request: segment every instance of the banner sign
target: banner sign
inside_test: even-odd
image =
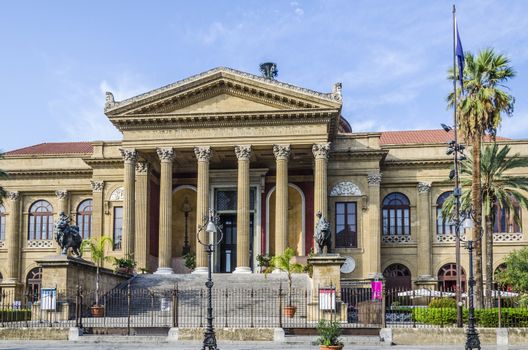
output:
[[[56,310],[56,301],[57,293],[56,288],[42,288],[41,291],[41,310]]]

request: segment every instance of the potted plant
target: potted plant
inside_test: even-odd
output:
[[[317,326],[317,331],[319,335],[317,342],[320,346],[320,350],[340,350],[343,348],[343,344],[338,337],[341,335],[341,328],[338,321],[320,320]]]
[[[123,258],[118,258],[114,257],[113,259],[114,259],[113,265],[115,266],[117,272],[128,274],[132,274],[137,264],[136,262],[130,254],[125,254],[127,255]]]
[[[271,272],[276,269],[286,273],[288,280],[288,304],[284,308],[284,313],[286,317],[293,318],[296,311],[296,307],[292,305],[292,273],[298,273],[303,272],[304,266],[298,263],[292,263],[291,260],[295,255],[295,252],[292,248],[288,247],[282,255],[273,256],[270,260],[269,267],[265,269],[265,274]]]
[[[186,268],[192,271],[196,268],[196,255],[194,252],[190,252],[184,255],[183,256],[184,260],[184,264]]]
[[[89,240],[84,240],[81,245],[81,252],[86,248],[88,248],[91,254],[91,259],[96,266],[96,283],[95,304],[91,308],[91,312],[93,317],[102,317],[104,314],[104,306],[99,304],[99,291],[100,269],[105,261],[109,261],[109,257],[105,256],[106,246],[108,244],[113,245],[113,242],[111,238],[107,236],[103,236],[98,239],[93,238]]]

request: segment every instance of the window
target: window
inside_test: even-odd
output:
[[[440,291],[451,292],[456,292],[456,281],[457,277],[456,264],[454,263],[448,263],[440,268],[439,273],[438,271],[439,289]],[[461,266],[461,290],[465,292],[465,287],[466,281],[465,272]]]
[[[357,202],[336,202],[335,207],[335,221],[336,225],[335,246],[337,248],[353,248],[357,247],[357,214],[356,210],[357,206]]]
[[[383,226],[382,235],[410,235],[410,203],[407,197],[400,193],[392,193],[387,195],[383,201],[382,215],[383,219]]]
[[[442,207],[445,201],[452,193],[451,191],[442,193],[438,198],[437,201],[437,235],[441,235],[448,234],[452,235],[456,234],[456,226],[454,222],[449,218],[444,218],[442,215]]]
[[[44,200],[37,201],[30,207],[29,214],[28,240],[51,240],[53,237],[53,209],[50,203]]]
[[[5,234],[6,222],[5,209],[1,204],[0,206],[0,241],[6,240],[5,239]]]
[[[123,225],[123,207],[114,207],[114,211],[113,240],[113,249],[116,250],[121,250],[122,235]]]
[[[515,222],[515,216],[511,213],[509,208],[500,206],[497,202],[494,205],[494,233],[521,233],[521,228],[519,224]],[[514,207],[515,213],[518,217],[520,223],[521,213],[519,204],[516,200],[512,199],[512,202]]]
[[[33,302],[40,300],[40,294],[42,279],[42,268],[38,267],[32,269],[28,274],[26,279],[27,293],[28,297],[28,301]]]
[[[76,222],[79,227],[79,233],[83,239],[88,239],[91,237],[92,215],[92,207],[93,203],[91,199],[88,199],[81,202],[78,207],[76,216],[77,216]]]
[[[409,269],[405,265],[399,264],[393,264],[384,269],[383,275],[386,280],[386,289],[391,290],[395,289],[408,290],[412,289],[412,284],[411,273]]]

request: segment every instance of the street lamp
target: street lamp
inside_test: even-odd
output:
[[[482,233],[482,229],[479,237],[473,237],[473,234],[467,235],[473,239],[467,239],[465,240],[459,236],[459,240],[466,242],[466,248],[468,249],[469,261],[469,267],[468,294],[469,300],[467,333],[465,349],[481,349],[479,335],[475,327],[474,300],[474,288],[475,282],[473,270],[473,256],[474,242],[481,239]],[[473,221],[468,217],[471,215],[466,215],[463,224],[464,229],[473,229]]]
[[[214,251],[214,247],[222,241],[223,237],[222,225],[220,223],[220,217],[213,209],[209,209],[209,213],[208,217],[204,217],[204,224],[199,226],[197,234],[197,239],[200,244],[204,246],[208,256],[208,277],[205,285],[208,291],[207,318],[207,326],[204,332],[204,338],[202,350],[217,350],[217,346],[215,332],[213,326],[212,286],[213,288],[212,273],[213,268],[212,261],[212,254]],[[200,234],[206,234],[205,242],[200,239]]]

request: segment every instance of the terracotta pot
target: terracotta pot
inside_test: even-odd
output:
[[[92,317],[103,317],[104,315],[104,306],[100,305],[95,305],[91,307],[91,311]]]
[[[296,312],[296,307],[294,306],[285,306],[284,309],[284,315],[289,318],[293,318]]]
[[[320,345],[320,350],[342,350],[343,346],[344,345],[329,345],[331,346]]]

